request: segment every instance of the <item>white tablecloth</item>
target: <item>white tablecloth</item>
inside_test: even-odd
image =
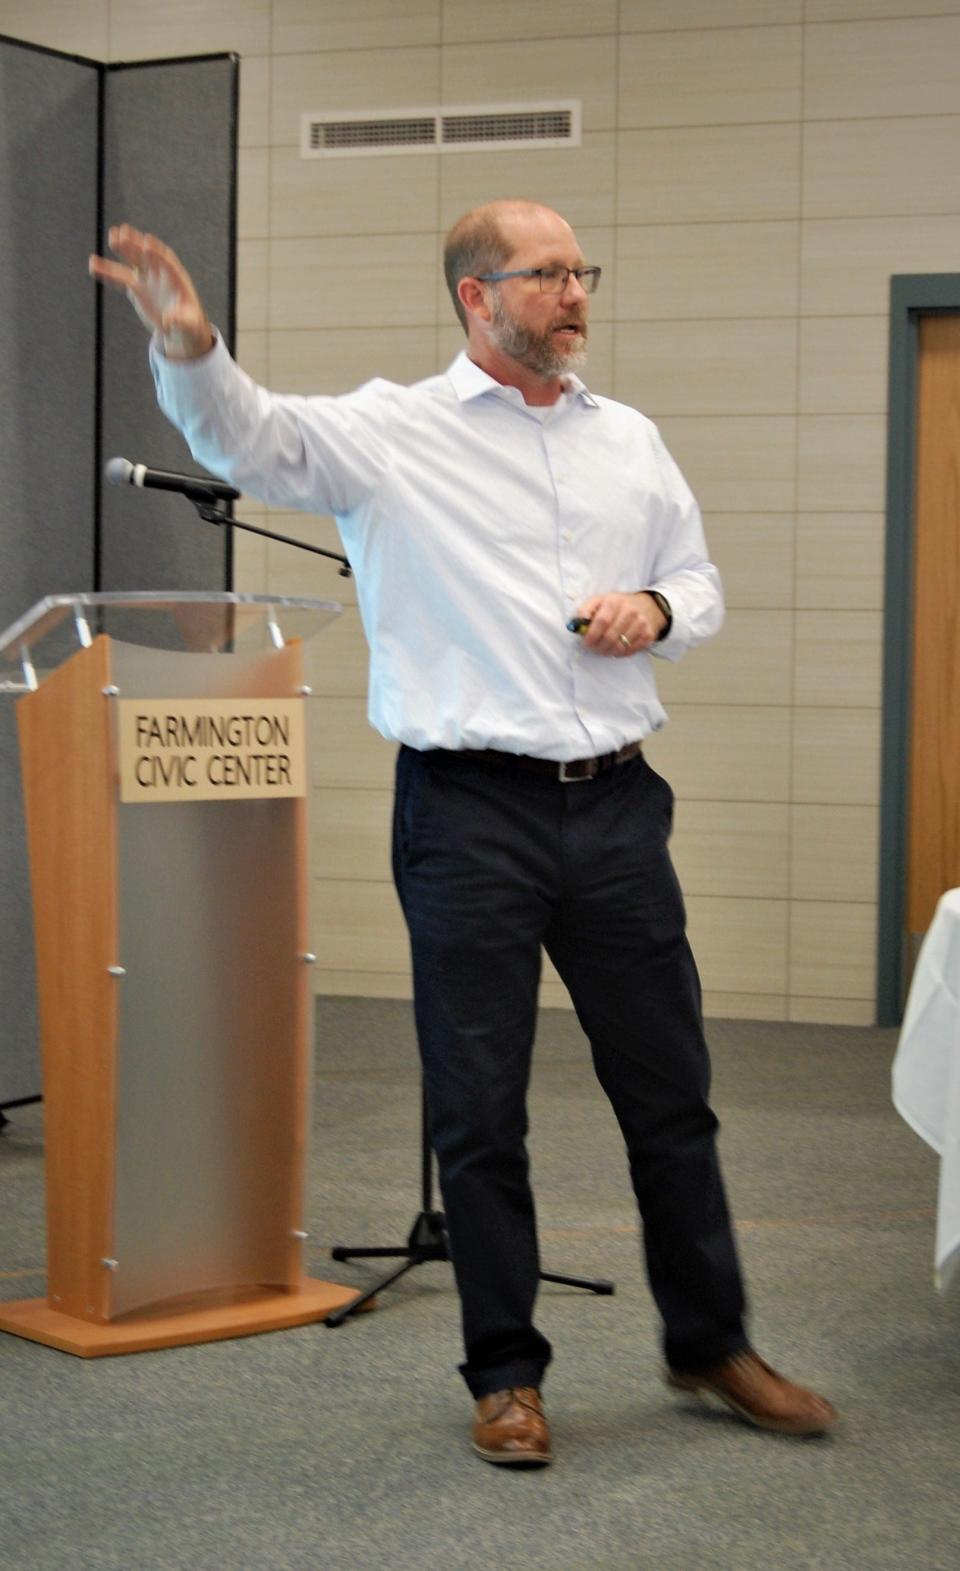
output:
[[[893,1102],[901,1116],[941,1157],[939,1196],[935,1256],[935,1281],[944,1292],[960,1264],[960,888],[943,895],[919,953],[893,1067]]]

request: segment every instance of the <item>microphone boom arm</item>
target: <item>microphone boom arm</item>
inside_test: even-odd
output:
[[[346,578],[352,577],[352,566],[345,556],[237,519],[223,512],[209,496],[187,495],[203,520],[219,527],[225,525],[241,529],[296,548],[320,555],[342,564],[339,570],[339,575]]]

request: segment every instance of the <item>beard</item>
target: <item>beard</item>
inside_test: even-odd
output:
[[[572,313],[541,334],[522,324],[510,315],[498,294],[493,299],[489,337],[499,351],[539,377],[550,378],[581,369],[585,365],[587,356],[586,324],[580,315]],[[572,324],[581,329],[577,335],[568,339],[557,339],[556,328]]]

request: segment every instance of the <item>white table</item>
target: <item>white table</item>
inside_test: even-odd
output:
[[[935,1282],[945,1292],[960,1264],[960,888],[943,894],[918,957],[893,1067],[893,1102],[900,1115],[941,1157],[935,1257]]]

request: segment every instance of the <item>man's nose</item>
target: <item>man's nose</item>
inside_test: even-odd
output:
[[[580,280],[572,270],[568,276],[563,292],[563,298],[569,303],[580,303],[588,298],[587,292]]]

